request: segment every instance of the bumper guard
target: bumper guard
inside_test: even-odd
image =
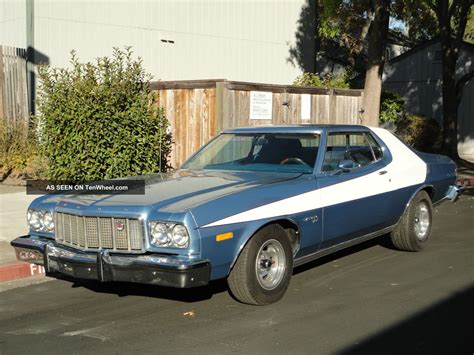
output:
[[[455,184],[457,185],[450,185],[446,194],[445,198],[449,200],[451,202],[455,202],[465,189],[464,186],[459,185]]]

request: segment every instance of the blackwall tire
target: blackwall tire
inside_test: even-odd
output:
[[[429,239],[431,234],[432,220],[432,204],[430,196],[428,195],[426,191],[422,190],[413,198],[401,219],[391,234],[391,240],[393,244],[397,249],[405,251],[418,251],[422,250],[424,246]]]
[[[281,299],[287,290],[293,270],[293,255],[291,243],[284,229],[279,225],[268,225],[256,233],[249,241],[243,249],[228,277],[228,283],[230,291],[237,300],[243,303],[254,305],[265,305],[273,303]]]

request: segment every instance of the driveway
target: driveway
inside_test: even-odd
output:
[[[435,208],[432,239],[426,249],[419,253],[401,252],[390,249],[384,237],[338,253],[296,270],[286,295],[279,303],[262,307],[249,306],[238,303],[229,296],[223,281],[202,289],[180,290],[130,284],[110,284],[62,279],[0,292],[0,354],[21,354],[33,351],[40,354],[88,353],[92,354],[178,353],[218,354],[229,353],[260,354],[399,354],[407,353],[426,354],[472,354],[474,350],[474,218],[474,198],[471,191],[455,204],[445,203]]]

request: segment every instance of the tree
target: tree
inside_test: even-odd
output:
[[[385,53],[389,24],[391,0],[366,0],[356,1],[340,0],[336,1],[330,0],[321,0],[321,26],[320,33],[323,38],[338,39],[341,45],[349,51],[349,62],[353,64],[354,57],[362,50],[364,41],[368,38],[367,65],[364,88],[363,112],[362,117],[364,124],[373,125],[378,125],[379,119],[381,91],[382,85],[382,76],[385,59]]]
[[[364,90],[364,97],[362,105],[364,111],[362,115],[363,119],[363,123],[374,126],[378,125],[379,119],[383,69],[385,60],[385,51],[389,25],[389,0],[375,0],[374,17],[369,38],[368,54]]]
[[[435,3],[426,0],[405,0],[394,2],[392,5],[393,10],[391,15],[402,21],[404,25],[404,30],[410,39],[415,43],[421,43],[431,39],[439,35],[440,29],[436,13],[434,10]],[[474,11],[471,10],[468,14],[466,26],[463,37],[466,42],[474,44]],[[455,4],[450,0],[448,4]],[[457,21],[454,16],[453,20]]]
[[[456,79],[456,71],[459,55],[463,45],[463,41],[474,41],[474,6],[471,0],[363,0],[359,1],[339,0],[320,0],[321,28],[320,33],[323,38],[337,38],[342,46],[349,49],[349,57],[361,50],[363,40],[368,39],[369,44],[364,103],[364,123],[376,124],[378,119],[381,78],[384,62],[384,50],[387,36],[389,16],[403,21],[410,38],[418,42],[423,42],[439,34],[442,48],[443,145],[442,151],[456,160],[458,158],[457,145],[457,113],[465,84],[474,77],[473,70]]]
[[[474,44],[474,12],[471,7],[470,15],[467,21],[464,38],[465,41],[470,43],[473,44]]]
[[[442,87],[443,109],[443,138],[442,151],[446,154],[455,159],[459,158],[457,149],[458,119],[458,109],[462,96],[464,87],[468,81],[474,77],[474,69],[457,79],[456,78],[456,68],[462,46],[469,14],[474,11],[474,6],[470,0],[436,0],[429,3],[431,9],[436,15],[442,51]]]
[[[319,8],[317,12],[320,17],[319,38],[322,43],[322,47],[326,47],[328,40],[336,41],[341,47],[345,49],[348,58],[348,62],[354,67],[356,55],[360,53],[363,47],[363,44],[366,39],[374,16],[374,12],[371,0],[350,1],[340,0],[319,0]]]

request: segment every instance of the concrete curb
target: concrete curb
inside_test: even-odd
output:
[[[11,262],[0,265],[0,282],[8,281],[30,277],[38,275],[44,275],[45,271],[43,266],[28,263],[24,262],[17,261]]]

